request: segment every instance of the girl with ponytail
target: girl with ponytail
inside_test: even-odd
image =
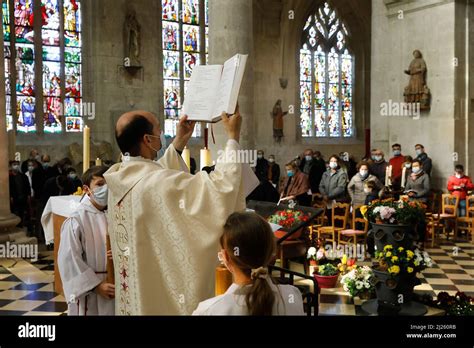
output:
[[[247,315],[258,316],[281,315],[304,315],[302,296],[300,292],[296,287],[289,285],[277,285],[273,284],[267,268],[274,258],[276,250],[275,238],[270,225],[261,217],[254,213],[243,212],[230,215],[225,223],[220,242],[222,249],[218,256],[233,276],[233,283],[225,294],[212,298],[200,303],[192,315]]]

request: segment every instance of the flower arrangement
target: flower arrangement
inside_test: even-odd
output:
[[[368,206],[361,207],[361,212],[368,221],[374,223],[397,224],[403,224],[412,225],[424,220],[426,207],[425,205],[417,201],[410,201],[406,199],[403,199],[399,201],[395,201],[391,199],[386,200],[375,200]]]
[[[395,248],[391,245],[386,245],[382,251],[376,251],[375,256],[379,263],[379,271],[388,271],[389,275],[395,276],[401,273],[409,273],[407,274],[415,273],[432,266],[432,261],[427,252],[422,252],[418,249],[412,250],[401,247]]]
[[[474,315],[474,298],[469,296],[462,292],[457,292],[453,297],[446,292],[440,292],[435,300],[426,301],[428,305],[433,306],[445,310],[447,315],[458,316],[470,316]]]
[[[348,292],[352,297],[359,296],[366,294],[372,295],[375,290],[375,285],[374,287],[375,279],[374,274],[372,270],[369,266],[357,266],[346,274],[342,276],[340,282],[342,285],[344,290]]]
[[[337,267],[330,263],[326,263],[328,264],[321,265],[318,267],[317,274],[320,276],[334,276],[338,274],[339,272]]]
[[[346,256],[348,255],[343,255],[341,259],[341,261],[337,266],[341,274],[343,274],[343,275],[357,268],[356,261],[355,259],[350,259]]]
[[[295,226],[309,220],[309,215],[299,210],[295,210],[287,209],[285,210],[279,210],[274,214],[270,216],[267,220],[272,223],[277,224],[283,227],[283,228],[290,229]]]

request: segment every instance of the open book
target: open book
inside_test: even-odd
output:
[[[236,107],[239,93],[245,70],[248,55],[238,54],[226,61],[224,65],[210,65],[196,66],[193,71],[191,78],[185,97],[183,108],[183,112],[191,121],[208,122],[214,123],[220,121],[222,112],[229,114],[234,114]]]

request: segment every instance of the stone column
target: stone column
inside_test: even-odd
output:
[[[240,112],[243,118],[243,122],[240,142],[243,149],[254,149],[254,139],[253,90],[253,21],[252,0],[210,0],[209,5],[209,64],[222,64],[228,59],[238,53],[243,54],[249,54],[244,78],[240,92],[239,99]],[[209,133],[209,146],[211,150],[213,160],[216,161],[217,157],[217,151],[223,148],[227,138],[221,122],[213,125],[214,133],[216,140],[216,145],[212,144],[212,138]]]
[[[6,120],[5,116],[6,112],[5,103],[6,103],[5,94],[5,89],[0,94],[0,244],[8,240],[13,241],[20,237],[24,239],[25,235],[24,232],[20,232],[14,227],[20,222],[20,218],[10,212],[9,176],[8,167],[9,158],[8,135],[6,129]],[[5,88],[5,80],[4,53],[2,48],[0,51],[0,88]],[[3,30],[0,30],[0,42],[3,42]]]

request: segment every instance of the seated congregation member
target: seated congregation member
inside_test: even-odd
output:
[[[332,155],[329,160],[329,170],[324,173],[321,180],[319,190],[326,204],[329,219],[331,217],[332,203],[334,201],[342,201],[342,202],[347,200],[346,192],[346,188],[348,181],[347,174],[341,169],[340,164],[340,158],[336,155]]]
[[[300,205],[309,206],[311,202],[311,196],[308,195],[309,185],[309,179],[307,175],[300,171],[298,167],[295,162],[291,162],[286,165],[286,169],[287,175],[283,181],[280,187],[280,198],[282,202],[287,201],[294,200]]]
[[[282,315],[304,315],[304,311],[301,292],[295,287],[290,285],[274,285],[268,270],[268,265],[273,261],[276,250],[276,245],[274,235],[270,226],[263,218],[254,213],[244,212],[230,214],[224,226],[224,231],[220,241],[222,249],[219,256],[228,270],[232,273],[233,283],[224,294],[204,301],[199,304],[193,315],[242,315],[259,316]]]
[[[430,177],[424,171],[420,160],[415,159],[412,163],[412,173],[408,178],[406,186],[405,191],[411,200],[417,200],[422,202],[427,203],[429,196],[431,187],[430,186]]]
[[[381,183],[385,183],[386,169],[388,165],[384,158],[384,154],[383,151],[376,149],[377,150],[373,150],[373,157],[372,155],[373,162],[369,165],[369,169],[370,173],[376,177]]]
[[[364,205],[366,200],[367,194],[365,191],[365,184],[370,181],[373,181],[375,184],[375,189],[379,191],[383,189],[383,186],[377,178],[373,175],[369,173],[368,164],[364,162],[360,162],[357,166],[358,173],[353,176],[348,185],[347,189],[353,206]]]
[[[466,216],[466,198],[469,191],[474,189],[474,185],[471,180],[469,176],[464,175],[464,167],[459,164],[455,166],[455,174],[451,176],[448,180],[447,188],[451,194],[457,196],[459,200],[459,207],[458,211],[460,216]]]
[[[58,254],[58,266],[63,285],[64,293],[68,306],[68,315],[115,315],[114,305],[115,285],[106,282],[107,253],[106,248],[107,222],[105,210],[107,206],[108,190],[103,174],[109,169],[103,166],[90,168],[83,176],[84,189],[86,193],[76,211],[63,224],[61,228],[61,241]]]

